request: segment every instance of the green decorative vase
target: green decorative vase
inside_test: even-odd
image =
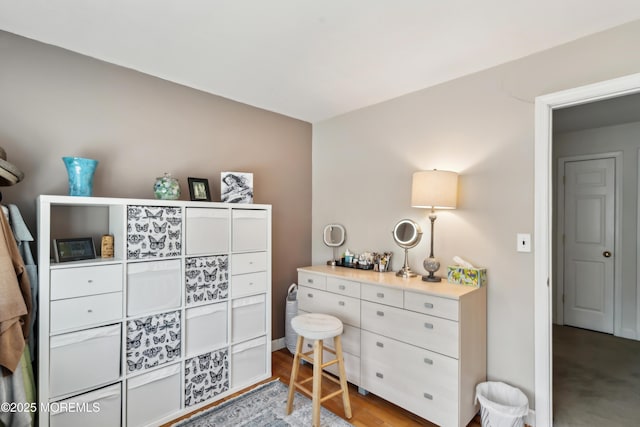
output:
[[[165,173],[163,177],[158,177],[155,182],[154,187],[154,194],[156,199],[167,200],[175,200],[179,199],[180,195],[180,191],[179,182],[176,178],[171,177],[171,174]]]

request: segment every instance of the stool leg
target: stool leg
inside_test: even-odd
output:
[[[350,419],[352,416],[347,382],[346,379],[346,373],[345,369],[341,341],[341,336],[339,335],[334,338],[334,343],[336,351],[336,356],[338,359],[339,375],[341,388],[342,390],[343,404],[346,418]]]
[[[295,383],[297,379],[300,361],[300,355],[303,350],[303,342],[304,336],[299,335],[297,339],[296,351],[295,352],[290,379],[288,397],[286,411],[287,415],[291,414],[293,406],[294,395],[295,391]]]
[[[320,417],[321,395],[322,366],[323,362],[323,341],[319,339],[314,341],[314,355],[313,378],[312,401],[313,406],[312,427],[320,427]]]

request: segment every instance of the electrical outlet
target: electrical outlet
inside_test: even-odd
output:
[[[520,252],[531,252],[531,235],[527,233],[518,233],[517,236],[517,251]]]

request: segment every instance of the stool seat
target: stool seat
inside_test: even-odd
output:
[[[343,323],[337,318],[331,315],[316,313],[306,313],[308,314],[299,315],[291,319],[291,326],[297,334],[309,339],[315,340],[332,338],[341,335],[343,332]]]

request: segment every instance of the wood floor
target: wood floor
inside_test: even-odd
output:
[[[356,427],[385,427],[436,426],[436,425],[380,398],[372,394],[365,396],[359,394],[356,387],[349,383],[349,390],[353,416],[348,421]],[[272,373],[273,377],[265,382],[278,378],[288,385],[293,358],[287,349],[283,349],[272,353]],[[323,406],[339,416],[344,417],[342,401],[340,395],[323,403]],[[311,375],[312,369],[308,364],[300,367],[300,379]],[[329,381],[323,381],[323,393],[338,389],[336,385]],[[467,427],[481,427],[480,419],[477,415]],[[168,427],[177,421],[192,415],[191,413],[162,426]],[[244,392],[244,390],[226,398],[228,399]],[[221,402],[216,402],[213,407]]]

